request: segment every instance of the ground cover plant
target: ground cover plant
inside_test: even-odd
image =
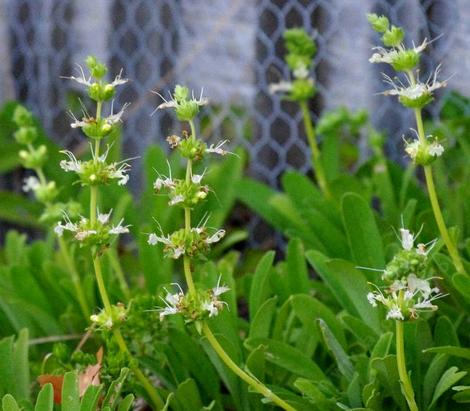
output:
[[[13,230],[6,234],[0,257],[0,359],[0,389],[3,410],[124,410],[146,407],[158,410],[461,410],[470,404],[469,350],[470,266],[468,134],[470,123],[462,107],[470,102],[454,92],[443,102],[440,124],[424,124],[422,113],[438,89],[447,86],[437,68],[424,83],[419,76],[420,58],[430,43],[427,39],[417,46],[384,16],[370,14],[367,19],[383,45],[375,48],[369,62],[391,65],[397,77],[383,76],[389,88],[382,98],[395,97],[415,114],[416,126],[403,141],[409,164],[404,168],[388,160],[383,149],[387,137],[369,125],[366,111],[351,112],[343,108],[327,113],[314,125],[308,106],[316,91],[311,72],[316,45],[302,28],[285,31],[286,59],[293,78],[272,85],[272,91],[299,105],[311,154],[313,177],[289,170],[282,178],[282,192],[242,176],[245,155],[225,141],[209,144],[199,138],[196,120],[210,100],[178,84],[156,109],[173,111],[181,125],[180,132],[164,137],[171,152],[151,146],[143,158],[145,189],[137,201],[126,188],[135,159],[121,159],[120,131],[127,105],[116,111],[112,102],[117,88],[128,83],[122,72],[109,81],[106,66],[91,55],[71,79],[83,87],[82,114],[71,113],[71,127],[80,130],[84,143],[75,151],[63,150],[47,139],[35,117],[23,106],[9,103],[0,115],[5,143],[1,172],[20,173],[26,197],[10,192],[0,192],[1,219],[28,229],[34,240]],[[246,232],[230,225],[228,217],[237,197],[287,236],[285,255],[272,251],[252,253],[250,259],[234,245],[246,238]],[[359,139],[368,144],[368,157],[358,150]],[[24,171],[16,170],[19,161]]]

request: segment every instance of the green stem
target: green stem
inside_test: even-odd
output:
[[[112,317],[112,306],[107,292],[102,273],[100,257],[97,252],[97,250],[92,250],[92,256],[96,280],[105,311],[110,318]],[[132,369],[136,377],[141,383],[154,405],[156,409],[163,409],[164,405],[163,401],[159,395],[157,390],[153,386],[142,371],[136,366],[132,368]],[[98,190],[98,187],[95,185],[90,187],[90,222],[92,226],[96,223],[96,217]],[[113,333],[121,350],[126,352],[131,358],[132,356],[122,335],[119,329],[114,329]],[[94,156],[95,162],[98,159],[100,150],[100,140],[95,140]],[[102,102],[97,102],[96,119],[99,120],[101,115]]]
[[[295,409],[276,395],[263,384],[242,370],[228,355],[224,350],[205,322],[203,325],[203,332],[212,347],[226,365],[237,375],[244,381],[254,388],[258,392],[278,405],[282,408],[288,411],[295,411]],[[193,278],[190,265],[190,258],[184,254],[183,261],[183,266],[185,278],[188,287],[189,293],[196,293],[196,289]],[[189,234],[191,227],[191,208],[185,208],[184,211],[185,229],[185,233]],[[191,160],[188,160],[186,170],[186,182],[189,183],[192,176],[192,164]],[[195,139],[196,137],[194,122],[190,120],[191,134],[191,138]]]
[[[459,273],[465,274],[465,269],[456,246],[452,240],[446,226],[438,199],[434,182],[431,165],[425,165],[424,168],[425,177],[428,193],[436,222],[441,236],[452,260],[455,267]],[[415,109],[415,115],[419,140],[423,144],[427,144],[425,135],[421,109]]]
[[[78,301],[85,319],[89,319],[91,311],[88,305],[87,301],[75,263],[70,255],[67,245],[62,237],[58,237],[58,243],[61,254],[68,271],[70,274],[75,290]]]
[[[315,173],[319,186],[326,198],[331,198],[331,193],[329,189],[327,181],[326,176],[321,159],[321,154],[316,140],[315,131],[312,121],[308,106],[306,101],[302,101],[299,103],[302,111],[305,130],[308,142],[311,150],[312,158],[312,167]]]
[[[133,367],[132,370],[137,378],[145,389],[155,408],[159,410],[163,409],[165,405],[162,399],[152,384],[141,370],[137,367]],[[125,352],[130,356],[131,356],[126,343],[119,329],[115,329],[114,334],[115,338],[118,344],[120,349]]]
[[[228,355],[222,347],[206,323],[203,323],[203,332],[212,347],[225,364],[238,376],[249,385],[266,398],[270,400],[277,405],[287,411],[295,411],[296,409],[288,404],[274,393],[262,383],[241,369]]]
[[[125,298],[129,301],[130,295],[130,290],[126,281],[125,276],[118,257],[117,252],[114,248],[110,248],[107,252],[107,255],[112,268],[115,273],[121,289]]]
[[[403,321],[397,320],[396,323],[396,351],[398,372],[402,386],[402,391],[408,404],[410,411],[419,411],[416,403],[413,389],[406,367],[406,363],[404,347],[404,332]]]
[[[81,282],[79,274],[74,262],[70,255],[67,245],[62,237],[58,237],[58,243],[61,254],[68,271],[71,277],[79,304],[85,319],[89,318],[91,312],[89,307],[87,301]],[[47,179],[41,167],[34,169],[39,179],[41,184],[45,186],[47,183]],[[45,204],[46,208],[52,205],[48,202]]]

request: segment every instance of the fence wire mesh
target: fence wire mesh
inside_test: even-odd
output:
[[[77,133],[69,128],[66,110],[80,91],[71,83],[59,78],[68,74],[91,52],[109,63],[113,74],[123,68],[125,75],[132,80],[116,97],[115,107],[132,102],[125,120],[123,140],[126,156],[140,156],[149,143],[163,144],[165,137],[180,127],[171,114],[162,111],[149,116],[161,99],[150,90],[166,95],[179,81],[196,90],[203,88],[213,103],[204,111],[200,126],[204,137],[210,140],[230,139],[233,145],[242,145],[249,153],[249,173],[277,188],[283,170],[294,168],[306,173],[310,171],[309,152],[301,124],[300,114],[294,105],[268,93],[269,84],[289,75],[283,61],[284,50],[282,35],[287,27],[302,26],[315,35],[318,49],[315,59],[315,75],[318,92],[310,107],[315,119],[324,111],[343,105],[354,110],[364,108],[370,110],[373,124],[389,134],[388,152],[394,159],[401,160],[400,139],[412,123],[409,111],[402,109],[394,99],[376,95],[383,88],[380,72],[383,68],[368,63],[371,48],[377,41],[366,22],[365,13],[371,11],[388,14],[393,23],[405,26],[411,39],[436,38],[422,63],[423,76],[440,62],[445,62],[443,77],[455,74],[448,84],[466,94],[470,92],[470,80],[464,76],[470,68],[470,26],[470,2],[463,0],[257,0],[94,0],[3,0],[1,6],[0,28],[9,34],[9,47],[2,49],[2,59],[11,70],[3,75],[0,85],[4,98],[15,98],[23,102],[38,115],[51,136],[65,145],[72,145],[79,141]],[[270,234],[261,227],[259,220],[251,219],[252,244],[262,244]],[[428,116],[436,116],[439,110],[439,98],[428,111]],[[134,188],[138,191],[141,176],[134,174]],[[13,83],[13,92],[7,85]]]

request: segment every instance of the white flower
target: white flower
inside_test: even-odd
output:
[[[180,194],[175,196],[167,203],[171,206],[179,203],[184,202],[185,199],[183,195]]]
[[[371,292],[370,291],[367,295],[367,299],[370,304],[374,307],[377,307],[376,298],[375,293]]]
[[[161,94],[157,93],[154,93],[161,97],[164,102],[157,106],[156,110],[171,108],[177,108],[179,104],[175,99],[174,96],[169,93],[170,95],[170,99],[168,100],[164,98]],[[208,98],[203,97],[203,91],[202,89],[200,95],[198,99],[196,99],[194,95],[194,91],[190,92],[192,96],[191,101],[195,102],[198,106],[206,106],[209,102]]]
[[[209,317],[213,317],[217,315],[219,310],[219,309],[214,301],[205,301],[202,306],[203,309],[209,312]]]
[[[24,192],[34,191],[39,188],[41,184],[40,183],[39,179],[34,176],[29,176],[23,180],[23,184],[22,188]]]
[[[407,143],[405,147],[405,151],[410,157],[413,161],[415,159],[417,155],[419,150],[420,144],[419,140],[415,140],[410,143]]]
[[[98,216],[97,218],[100,223],[104,225],[108,223],[112,212],[112,209],[111,209],[108,214],[100,214],[98,211]]]
[[[82,162],[76,159],[75,155],[70,151],[68,150],[64,150],[60,152],[64,154],[70,159],[68,160],[64,160],[60,161],[60,167],[65,171],[72,171],[77,173],[81,173],[83,171]]]
[[[182,247],[175,247],[173,251],[173,257],[174,259],[178,259],[179,257],[185,253],[185,249]]]
[[[154,233],[150,233],[147,242],[150,245],[155,245],[159,242],[158,239],[159,237]]]
[[[162,233],[162,236],[158,236],[154,233],[151,233],[150,235],[149,233],[148,244],[152,245],[156,245],[157,243],[161,243],[167,245],[172,245],[172,243],[169,234],[168,236],[164,236]]]
[[[109,177],[118,180],[117,184],[120,186],[127,184],[129,180],[129,175],[127,174],[130,170],[130,165],[124,162],[120,162],[122,163],[111,163],[108,168],[109,168],[110,172],[109,173]],[[119,167],[116,169],[117,165]]]
[[[444,151],[444,147],[440,144],[437,142],[433,142],[429,147],[428,151],[431,156],[438,157],[442,155]]]
[[[59,237],[61,237],[63,235],[64,227],[61,222],[58,222],[54,228],[54,233]]]
[[[230,152],[222,148],[228,141],[229,140],[223,140],[216,145],[212,144],[204,151],[207,153],[212,153],[224,156],[225,155],[230,153],[231,154]]]
[[[91,76],[90,75],[87,79],[86,77],[82,67],[78,64],[77,65],[79,71],[80,77],[71,76],[67,77],[61,77],[63,78],[72,80],[78,82],[78,83],[89,87],[90,86],[92,85],[91,78]]]
[[[130,226],[123,226],[122,224],[124,220],[122,219],[121,219],[117,226],[112,227],[108,232],[110,234],[117,235],[127,233],[129,233],[129,229],[127,228]]]
[[[199,175],[195,174],[196,175],[192,175],[191,180],[193,184],[198,184],[202,181],[203,175]]]
[[[305,79],[308,77],[309,73],[309,72],[308,68],[304,65],[302,64],[293,71],[293,74],[294,78],[299,79]]]
[[[434,91],[447,85],[447,81],[438,81],[437,78],[440,72],[441,66],[438,66],[433,74],[432,72],[431,74],[425,83],[419,81],[413,82],[411,78],[406,77],[409,85],[406,85],[398,79],[394,80],[387,75],[383,73],[384,80],[387,84],[391,85],[392,89],[383,92],[384,95],[391,95],[402,96],[411,100],[416,100]]]
[[[389,310],[387,314],[386,319],[404,320],[404,317],[400,309],[397,305],[393,305]]]
[[[92,235],[97,234],[97,231],[95,230],[78,230],[75,235],[75,239],[76,239],[79,241],[83,241],[87,238]]]
[[[372,50],[378,51],[372,55],[369,60],[370,63],[383,63],[392,64],[398,56],[400,50],[394,48],[388,49],[381,47],[373,47]],[[416,53],[420,53],[425,50],[428,44],[427,39],[424,39],[423,43],[419,46],[415,46],[411,49]]]
[[[126,78],[122,78],[122,74],[123,70],[122,68],[120,71],[113,81],[113,82],[109,84],[114,87],[117,86],[127,83],[129,80]]]
[[[184,298],[184,294],[179,284],[175,283],[175,285],[179,288],[179,292],[173,294],[169,292],[165,289],[167,293],[166,297],[161,299],[165,303],[165,307],[160,310],[159,319],[163,320],[165,316],[170,315],[176,314],[181,311],[179,306]]]
[[[129,103],[125,103],[119,112],[115,114],[113,114],[113,104],[111,107],[111,114],[107,117],[105,121],[109,124],[113,125],[119,122],[121,122],[122,117],[125,111],[128,107],[131,104]]]
[[[384,63],[391,64],[395,60],[398,55],[398,51],[394,49],[389,50],[382,47],[374,47],[373,50],[377,50],[379,52],[374,53],[369,59],[370,64],[371,63]]]
[[[220,275],[216,286],[217,287],[212,288],[212,294],[216,297],[217,297],[226,292],[230,290],[230,288],[222,285],[222,286],[220,285],[221,277]]]
[[[153,187],[156,191],[160,191],[162,187],[164,187],[170,189],[174,189],[176,186],[176,181],[172,179],[171,172],[171,168],[170,170],[170,176],[168,177],[163,175],[159,175],[157,179],[155,181],[153,185]]]
[[[225,230],[221,229],[219,229],[219,230],[205,240],[206,243],[209,244],[215,243],[219,241],[223,238],[225,234]]]
[[[277,83],[273,83],[269,85],[269,92],[270,94],[281,93],[289,92],[291,91],[293,86],[292,82],[283,80]]]
[[[400,230],[402,248],[408,251],[412,249],[414,244],[415,237],[413,235],[408,229],[402,228]]]

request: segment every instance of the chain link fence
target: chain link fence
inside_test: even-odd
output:
[[[126,116],[124,130],[124,147],[127,157],[140,156],[149,143],[163,144],[166,136],[181,127],[170,113],[160,112],[150,115],[161,99],[150,90],[166,95],[179,81],[198,91],[203,87],[213,103],[202,113],[201,132],[209,140],[230,139],[233,145],[245,147],[249,154],[249,173],[277,188],[283,170],[294,168],[306,173],[310,171],[308,148],[301,124],[300,114],[294,105],[269,94],[268,85],[288,76],[288,71],[283,62],[284,49],[282,35],[286,27],[301,26],[315,34],[318,50],[315,60],[315,76],[319,92],[310,106],[315,119],[324,111],[343,105],[355,110],[365,108],[370,111],[373,124],[389,134],[388,150],[391,157],[401,161],[401,137],[413,123],[408,109],[404,111],[394,100],[376,94],[384,88],[379,71],[385,68],[367,63],[372,47],[378,40],[368,26],[365,15],[369,11],[388,14],[393,23],[406,26],[410,37],[419,43],[424,37],[435,38],[423,62],[423,77],[440,62],[444,62],[443,78],[453,76],[449,82],[450,88],[457,88],[464,94],[470,94],[470,79],[465,77],[470,68],[470,2],[466,0],[197,0],[0,0],[0,30],[9,37],[9,46],[0,49],[4,66],[1,70],[0,89],[3,99],[17,98],[37,114],[52,137],[64,145],[72,145],[79,141],[77,132],[70,129],[66,111],[79,92],[71,82],[59,78],[70,73],[91,52],[109,63],[113,74],[122,69],[132,81],[120,90],[115,103],[117,108],[127,102],[132,103]],[[259,244],[267,234],[256,218],[251,223],[252,243]],[[434,117],[439,109],[439,98],[426,113]],[[140,176],[134,171],[134,189],[138,191]]]

